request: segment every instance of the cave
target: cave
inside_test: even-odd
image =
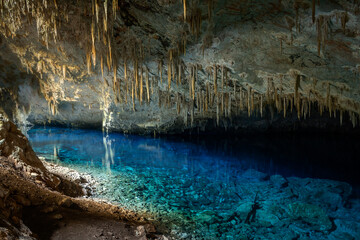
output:
[[[355,0],[23,0],[0,0],[0,240],[156,239],[160,240],[181,239],[293,239],[310,239],[354,240],[360,238],[360,0]]]

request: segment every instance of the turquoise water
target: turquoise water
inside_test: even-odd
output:
[[[358,200],[349,198],[351,189],[350,185],[339,181],[323,180],[317,178],[326,178],[351,182],[355,188],[359,180],[352,166],[356,152],[346,150],[355,146],[344,142],[338,145],[338,139],[334,142],[328,139],[323,142],[319,139],[313,144],[314,139],[295,140],[287,137],[274,138],[265,137],[225,138],[209,136],[199,139],[165,139],[125,135],[116,133],[105,135],[99,131],[56,128],[36,128],[29,131],[29,138],[36,153],[52,162],[91,174],[98,182],[96,197],[104,198],[128,209],[144,213],[149,218],[161,223],[157,227],[178,239],[285,239],[288,235],[297,239],[308,232],[313,232],[313,239],[329,239],[332,235],[336,237],[343,234],[356,234],[358,220],[354,213],[360,213],[358,208],[349,209],[345,203],[349,201],[356,201],[351,205],[357,207]],[[301,213],[294,212],[294,202],[302,207],[314,209],[320,213],[313,216],[297,216]],[[334,231],[330,218],[352,223],[354,233],[348,225],[342,233],[339,225]],[[342,156],[343,170],[336,169],[337,155]],[[326,151],[333,144],[337,147]],[[312,152],[304,154],[304,149]],[[358,144],[355,140],[351,144]],[[255,207],[255,214],[251,211]]]

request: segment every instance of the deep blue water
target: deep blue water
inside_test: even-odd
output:
[[[250,135],[239,137],[224,137],[218,136],[155,138],[111,133],[105,136],[101,131],[58,128],[34,128],[28,132],[30,141],[36,153],[48,160],[92,174],[105,182],[99,188],[99,195],[132,210],[146,212],[151,214],[170,224],[179,224],[178,231],[189,232],[196,232],[196,230],[208,215],[224,218],[224,214],[237,207],[240,196],[234,190],[243,183],[245,174],[247,181],[254,182],[259,181],[259,170],[261,180],[268,180],[272,175],[277,174],[287,177],[305,177],[329,179],[349,182],[356,190],[360,183],[358,175],[360,142],[357,138],[345,136],[289,135]],[[222,236],[219,229],[211,229],[211,225],[207,225],[207,236]],[[249,169],[257,170],[252,173]]]

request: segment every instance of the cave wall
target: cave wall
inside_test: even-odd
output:
[[[359,1],[322,1],[292,0],[282,1],[214,1],[139,1],[100,1],[49,1],[23,0],[19,7],[6,0],[1,4],[0,41],[0,65],[1,109],[20,124],[59,124],[68,126],[95,127],[127,132],[179,132],[194,128],[205,131],[212,128],[263,129],[275,128],[292,129],[294,125],[325,128],[329,125],[348,125],[357,126],[359,119],[360,56]]]

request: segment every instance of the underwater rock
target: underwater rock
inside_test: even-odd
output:
[[[334,222],[336,226],[336,230],[328,237],[331,239],[360,239],[360,222],[356,222],[347,220],[339,219],[335,219]]]
[[[312,225],[316,230],[323,231],[329,230],[332,228],[332,224],[330,220],[325,211],[321,208],[315,205],[313,205],[301,202],[296,202],[288,205],[288,211],[289,217],[295,221],[296,221],[300,220]]]
[[[264,173],[258,171],[254,169],[249,169],[245,171],[242,175],[242,177],[247,179],[251,181],[251,180],[254,181],[261,181],[265,179],[265,178],[269,176],[268,175]]]
[[[270,177],[270,181],[275,187],[280,188],[286,187],[288,184],[288,182],[283,176],[279,175],[273,175]]]
[[[278,207],[271,204],[262,204],[262,205],[261,209],[257,210],[257,219],[262,226],[268,226],[270,227],[276,225],[280,220],[279,215],[281,215],[281,211]]]
[[[205,223],[209,223],[213,222],[216,215],[215,216],[215,212],[207,210],[202,212],[201,212],[196,215],[195,218],[196,222]]]
[[[320,206],[324,208],[330,208],[331,210],[335,210],[344,204],[348,199],[352,191],[352,187],[348,184],[344,182],[335,181],[331,180],[317,179],[311,179],[307,178],[305,179],[293,178],[289,178],[290,185],[294,187],[297,191],[297,195],[299,196],[299,200],[309,203],[312,203]]]

